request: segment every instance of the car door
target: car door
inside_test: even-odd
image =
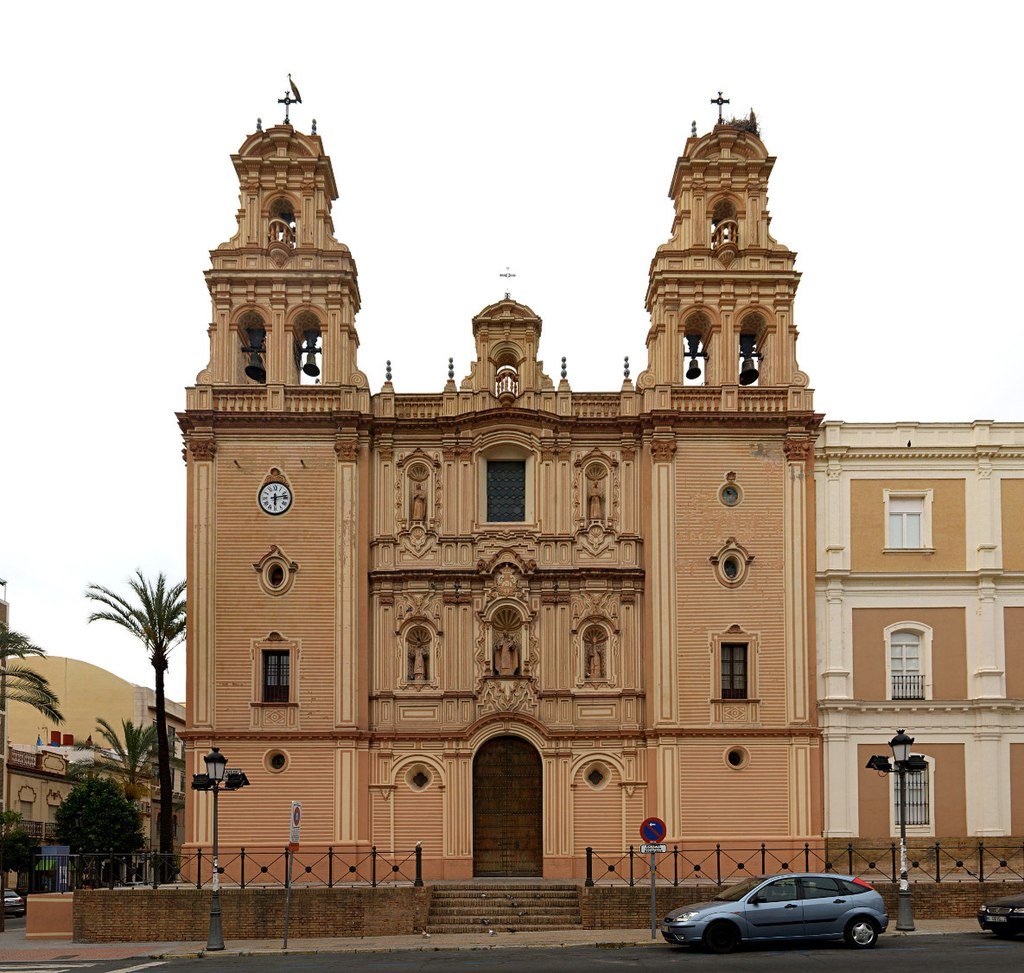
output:
[[[835,936],[843,933],[844,918],[849,908],[848,897],[845,891],[835,879],[824,876],[806,876],[798,879],[803,895],[802,902],[803,910],[804,932],[805,936]]]
[[[750,932],[750,939],[796,938],[803,935],[803,906],[799,898],[799,892],[796,879],[789,877],[778,879],[763,886],[747,900],[744,911]]]

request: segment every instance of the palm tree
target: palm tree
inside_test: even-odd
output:
[[[23,634],[10,629],[6,623],[0,621],[0,746],[6,747],[7,723],[7,707],[10,702],[21,702],[30,705],[54,723],[63,723],[63,717],[59,709],[59,701],[45,677],[29,667],[11,661],[46,655],[45,651]],[[21,818],[20,814],[15,818],[0,808],[0,835],[5,836],[11,825]],[[2,851],[0,851],[0,897],[4,896],[5,876],[2,866]],[[4,919],[0,914],[0,931],[4,930]]]
[[[44,656],[46,651],[34,644],[23,634],[12,630],[4,623],[0,621],[0,709],[6,717],[7,704],[11,702],[22,702],[34,708],[54,723],[63,723],[63,717],[59,709],[59,700],[53,692],[46,678],[28,666],[13,664],[11,660],[23,660],[27,658]]]
[[[168,586],[164,573],[159,573],[155,582],[148,580],[138,569],[134,577],[127,579],[131,594],[128,599],[102,586],[89,584],[85,593],[87,598],[106,607],[90,614],[89,621],[106,620],[123,627],[142,643],[146,650],[155,674],[156,728],[160,798],[160,853],[167,856],[173,853],[174,829],[172,778],[166,716],[164,681],[171,650],[184,638],[186,618],[185,581]]]
[[[129,720],[122,720],[122,735],[105,719],[97,717],[97,733],[104,742],[89,748],[97,755],[94,764],[97,771],[106,773],[118,780],[127,798],[138,801],[148,793],[153,774],[153,762],[157,752],[156,729],[154,725],[137,727]]]

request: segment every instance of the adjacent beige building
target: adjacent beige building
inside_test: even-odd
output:
[[[912,784],[907,822],[912,837],[1024,837],[1024,424],[990,422],[864,424],[825,422],[816,445],[817,545],[817,633],[819,709],[825,749],[825,827],[827,837],[889,838],[900,830],[892,780],[863,769],[870,754],[889,752],[885,742],[902,726],[916,739],[914,750],[926,755],[929,770]]]
[[[97,718],[103,718],[120,733],[123,720],[130,720],[135,726],[144,727],[155,722],[155,691],[148,687],[135,685],[107,670],[79,659],[49,655],[28,660],[24,663],[46,677],[59,700],[65,720],[59,727],[50,725],[42,715],[26,704],[14,703],[9,706],[7,742],[14,751],[31,754],[34,760],[37,751],[75,760],[82,758],[72,748],[102,742],[96,732]],[[184,728],[184,705],[167,699],[166,710],[172,757],[176,760],[172,773],[179,844],[183,837],[184,773],[185,744],[181,732]],[[158,844],[159,785],[154,779],[151,797],[140,802],[145,828],[154,845]],[[10,795],[9,808],[18,810],[14,795]]]

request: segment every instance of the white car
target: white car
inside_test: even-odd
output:
[[[26,912],[26,904],[24,899],[13,890],[9,889],[4,889],[4,915],[16,917],[25,916]]]

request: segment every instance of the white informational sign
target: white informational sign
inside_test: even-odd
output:
[[[667,845],[662,843],[663,844],[642,844],[640,849],[642,854],[667,853]]]
[[[302,807],[301,802],[293,802],[291,804],[291,809],[289,842],[291,845],[298,846],[300,839],[301,811]]]

